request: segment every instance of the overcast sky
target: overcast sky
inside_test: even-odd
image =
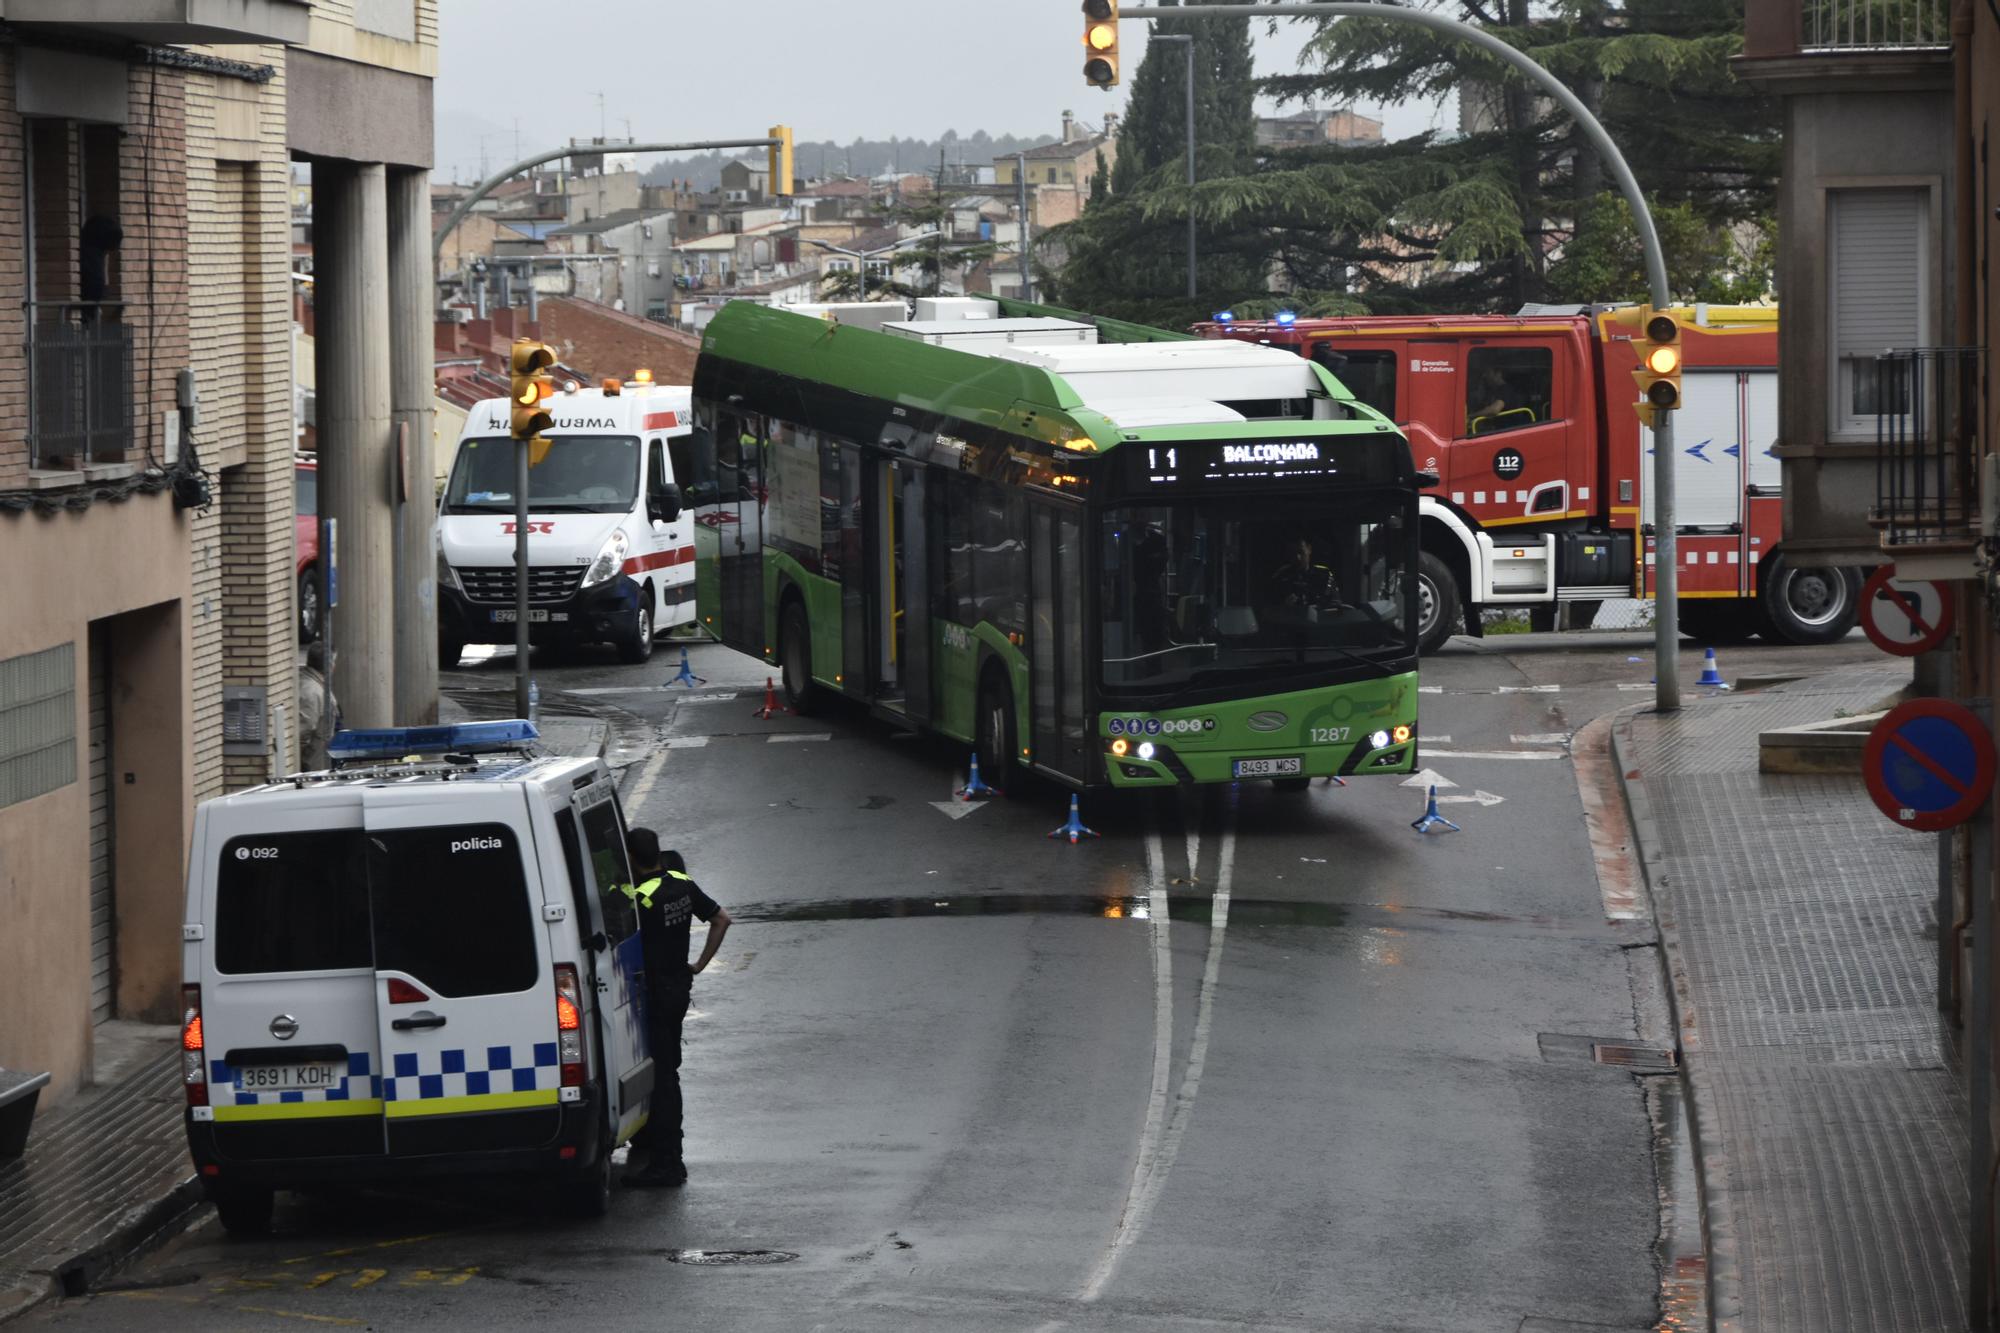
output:
[[[669,142],[758,136],[772,123],[789,123],[801,140],[940,136],[947,129],[1055,136],[1064,108],[1089,121],[1123,108],[1124,88],[1105,94],[1082,84],[1081,13],[1074,0],[566,0],[441,0],[440,74],[436,85],[437,169],[441,178],[473,179],[484,155],[495,170],[514,159],[517,129],[522,155],[601,132]],[[1276,37],[1254,34],[1258,73],[1290,72],[1308,25],[1287,22]],[[1418,132],[1437,123],[1439,112],[1427,105],[1373,108],[1359,109],[1385,117],[1390,138]],[[1144,53],[1146,23],[1124,23],[1122,60],[1129,71]],[[531,102],[509,95],[529,67],[540,76]],[[523,33],[533,34],[535,59],[530,67],[518,45]]]

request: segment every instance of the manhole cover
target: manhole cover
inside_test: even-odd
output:
[[[1595,1060],[1599,1063],[1627,1068],[1640,1072],[1673,1072],[1677,1067],[1677,1052],[1669,1048],[1654,1048],[1618,1044],[1598,1043],[1594,1049]]]
[[[768,1265],[785,1263],[797,1259],[797,1253],[775,1250],[708,1250],[684,1249],[670,1252],[667,1256],[668,1261],[680,1264],[704,1266],[735,1265]]]

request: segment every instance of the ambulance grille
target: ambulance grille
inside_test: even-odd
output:
[[[476,603],[500,605],[512,604],[515,596],[515,570],[510,566],[494,567],[457,567],[454,571],[468,599]],[[577,592],[584,571],[582,567],[530,567],[529,599],[531,603],[544,604],[565,601]]]

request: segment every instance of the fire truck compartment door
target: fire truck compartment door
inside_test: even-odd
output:
[[[1682,406],[1673,416],[1675,463],[1675,529],[1705,528],[1722,529],[1741,523],[1745,494],[1748,397],[1745,374],[1732,369],[1706,371],[1690,368],[1684,373]],[[1644,488],[1643,522],[1655,522],[1654,489]],[[1646,431],[1648,475],[1654,460],[1654,432]]]

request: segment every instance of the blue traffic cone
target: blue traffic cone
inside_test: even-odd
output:
[[[684,645],[681,649],[678,673],[667,682],[668,686],[681,685],[691,689],[706,682],[706,678],[695,676],[692,672],[687,648]]]
[[[1715,651],[1711,646],[1706,651],[1702,674],[1695,684],[1704,687],[1730,688],[1719,672]]]
[[[1078,842],[1080,837],[1087,836],[1093,838],[1101,836],[1080,822],[1079,798],[1075,792],[1070,796],[1068,819],[1064,824],[1051,831],[1047,836],[1052,839],[1066,836],[1072,845]]]
[[[963,800],[969,801],[977,797],[1000,795],[1000,790],[985,783],[981,780],[976,751],[970,757],[969,774],[966,784],[955,793]]]
[[[1421,833],[1428,833],[1439,827],[1449,831],[1461,831],[1459,826],[1445,818],[1439,813],[1437,799],[1437,790],[1434,784],[1429,789],[1426,813],[1412,824],[1413,829]]]

